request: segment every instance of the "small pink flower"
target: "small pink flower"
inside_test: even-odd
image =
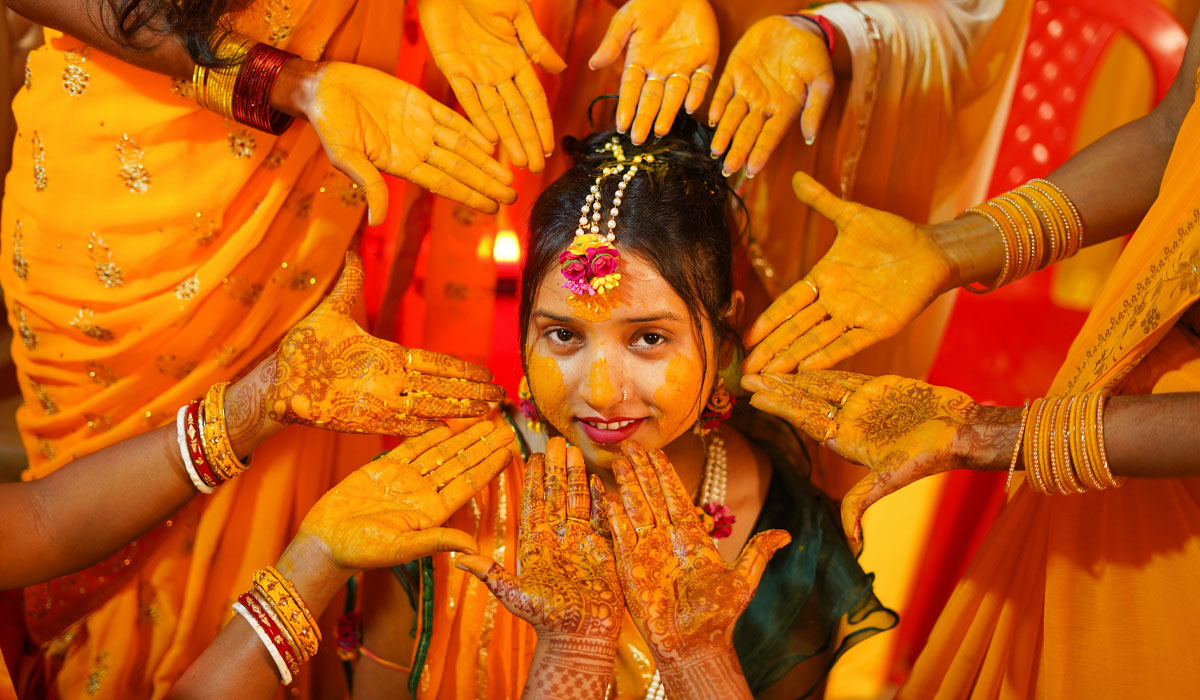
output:
[[[565,278],[572,282],[579,282],[587,279],[589,272],[588,266],[577,258],[572,258],[562,266],[562,273]]]
[[[719,503],[714,502],[703,505],[704,512],[712,516],[714,522],[711,536],[715,539],[722,539],[729,536],[732,531],[732,526],[736,520],[736,516],[734,516],[728,507]]]
[[[597,277],[602,277],[614,273],[618,267],[618,259],[615,249],[608,248],[613,252],[611,254],[606,252],[598,251],[591,261],[591,267],[593,275]]]
[[[585,278],[582,280],[569,280],[561,286],[573,294],[590,296],[595,294],[596,291]]]
[[[348,651],[352,651],[356,649],[361,640],[361,619],[359,613],[355,612],[349,612],[340,617],[336,626],[337,646],[342,649]]]

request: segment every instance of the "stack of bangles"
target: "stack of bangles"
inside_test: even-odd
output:
[[[1068,495],[1082,493],[1090,489],[1102,490],[1123,485],[1124,479],[1112,475],[1106,456],[1103,425],[1105,395],[1102,391],[1059,397],[1039,398],[1025,404],[1010,466],[1006,492],[1020,455],[1024,455],[1024,467],[1030,488],[1040,493]]]
[[[213,385],[204,398],[195,400],[181,407],[177,414],[177,439],[185,469],[191,482],[201,493],[210,494],[222,483],[237,476],[249,467],[249,459],[239,460],[232,446],[226,423],[224,407],[226,390],[230,384],[226,382]]]
[[[193,83],[196,100],[201,107],[268,133],[281,134],[291,125],[293,117],[270,107],[270,96],[282,67],[296,55],[232,33],[226,33],[214,40],[214,51],[219,63],[213,66],[196,65],[193,74]]]
[[[986,293],[1053,263],[1073,255],[1083,246],[1083,222],[1075,206],[1059,187],[1044,179],[1033,179],[1018,188],[992,198],[980,206],[966,209],[963,213],[977,215],[988,220],[999,232],[1004,245],[1004,260],[1000,274],[990,285],[965,287],[969,292]]]
[[[303,665],[317,652],[322,636],[315,619],[292,584],[273,567],[269,566],[256,572],[253,577],[253,587],[241,595],[232,608],[251,625],[268,651],[284,684],[290,684]]]

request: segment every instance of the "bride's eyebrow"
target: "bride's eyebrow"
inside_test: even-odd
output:
[[[579,320],[572,317],[555,315],[546,311],[540,310],[535,310],[531,316],[535,319],[547,319],[561,323],[571,323]]]
[[[665,321],[678,323],[683,321],[680,317],[673,313],[669,312],[664,312],[658,314],[646,316],[621,318],[619,322],[625,324],[638,324],[651,323]]]

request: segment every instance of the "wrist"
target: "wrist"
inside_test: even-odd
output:
[[[951,273],[945,292],[968,284],[993,280],[1001,273],[1004,257],[1003,239],[987,219],[981,216],[967,215],[939,223],[922,227],[950,267]]]
[[[272,353],[250,372],[230,386],[225,395],[225,419],[231,445],[239,458],[246,458],[265,440],[281,430],[285,426],[271,418],[268,404],[271,381],[275,373],[276,353]]]
[[[705,652],[689,650],[688,657],[670,662],[658,662],[658,670],[668,697],[680,697],[698,700],[748,700],[753,697],[746,682],[736,654],[731,645],[726,648],[709,649]]]
[[[1014,407],[982,406],[977,404],[974,410],[975,420],[967,423],[960,429],[952,447],[958,462],[963,468],[979,471],[1004,471],[1008,469],[1019,433],[1022,408]]]
[[[315,617],[319,617],[336,594],[356,571],[338,566],[334,561],[325,543],[316,536],[301,531],[289,544],[280,557],[275,566],[278,571],[294,585],[303,600]]]
[[[298,57],[290,60],[282,67],[273,86],[270,99],[270,107],[293,116],[308,119],[315,96],[317,87],[323,74],[326,63],[310,61]]]

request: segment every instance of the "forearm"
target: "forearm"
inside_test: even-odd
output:
[[[235,615],[209,647],[194,661],[171,691],[169,697],[175,700],[187,698],[239,698],[248,700],[273,697],[279,688],[280,680],[270,654],[252,627],[239,615]],[[274,567],[294,584],[301,598],[315,617],[319,617],[353,572],[333,566],[320,541],[313,538],[297,537],[287,548]]]
[[[1114,475],[1138,478],[1184,478],[1200,476],[1200,432],[1195,429],[1200,422],[1200,392],[1118,396],[1110,397],[1104,405],[1104,440],[1109,467]],[[989,408],[993,417],[963,433],[955,449],[963,458],[965,467],[986,471],[1008,469],[1018,434],[1020,408]],[[1024,455],[1022,450],[1015,468],[1023,469]]]
[[[731,650],[697,659],[690,659],[669,665],[660,664],[659,672],[668,697],[689,700],[749,700],[753,698],[745,679],[735,653]]]
[[[614,640],[591,636],[559,633],[554,635],[539,635],[538,641],[522,696],[522,700],[601,700],[605,698],[612,675],[616,652],[616,644]]]

